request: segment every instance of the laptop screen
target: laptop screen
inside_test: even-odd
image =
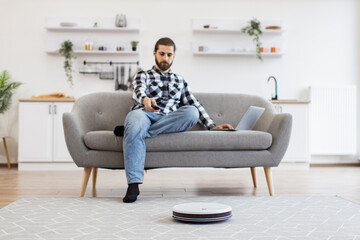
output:
[[[250,130],[254,127],[256,123],[259,119],[265,110],[265,108],[253,106],[250,106],[246,113],[244,115],[235,129],[238,130]]]

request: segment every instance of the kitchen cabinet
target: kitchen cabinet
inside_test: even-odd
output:
[[[271,102],[273,103],[276,110],[280,113],[289,113],[293,116],[292,130],[289,145],[286,153],[282,161],[283,162],[301,162],[310,163],[311,156],[309,149],[309,101],[290,101],[272,100]]]
[[[19,105],[19,168],[21,163],[28,162],[41,163],[64,162],[72,162],[72,158],[68,152],[65,141],[63,127],[62,118],[63,112],[70,112],[73,105],[72,101],[65,102],[57,101],[34,101],[21,99]]]
[[[193,19],[193,30],[195,39],[193,43],[193,55],[227,56],[256,56],[256,48],[251,37],[241,31],[241,29],[247,25],[249,21],[234,19],[235,20],[227,19]],[[284,32],[281,21],[272,20],[274,21],[261,21],[263,35],[261,37],[262,46],[268,51],[260,54],[264,57],[280,57],[284,54],[282,42],[282,35]],[[268,26],[277,26],[281,29],[264,29]]]

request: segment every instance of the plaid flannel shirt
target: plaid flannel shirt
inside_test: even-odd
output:
[[[131,109],[144,109],[143,100],[145,97],[154,98],[157,104],[161,109],[161,113],[168,114],[175,111],[182,106],[187,105],[193,105],[199,110],[200,116],[200,123],[209,129],[215,126],[214,122],[200,103],[193,95],[186,81],[180,76],[171,72],[171,70],[166,74],[162,73],[154,67],[147,71],[142,71],[138,72],[133,82],[134,91],[133,92],[134,105]]]

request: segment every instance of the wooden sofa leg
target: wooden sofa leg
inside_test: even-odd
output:
[[[93,179],[92,177],[93,189],[93,197],[96,197],[96,184],[97,178],[98,168],[93,168],[92,173]]]
[[[9,168],[11,168],[10,160],[8,151],[6,142],[6,138],[5,137],[1,138],[3,139],[4,148],[6,156],[7,162],[8,169]]]
[[[80,197],[82,197],[86,194],[85,193],[87,186],[88,182],[91,172],[92,168],[85,167],[87,168],[84,168],[83,178],[82,180],[82,184],[81,188]]]
[[[273,182],[272,178],[272,174],[271,167],[264,167],[264,170],[265,174],[268,187],[270,196],[273,196],[274,194]]]
[[[257,188],[257,184],[256,171],[255,167],[251,167],[250,170],[251,168],[251,173],[253,182],[254,188]]]

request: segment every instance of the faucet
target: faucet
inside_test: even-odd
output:
[[[270,76],[267,81],[268,82],[272,79],[274,79],[275,83],[275,96],[271,98],[273,99],[271,100],[278,100],[277,91],[277,81],[275,77],[274,76]]]

